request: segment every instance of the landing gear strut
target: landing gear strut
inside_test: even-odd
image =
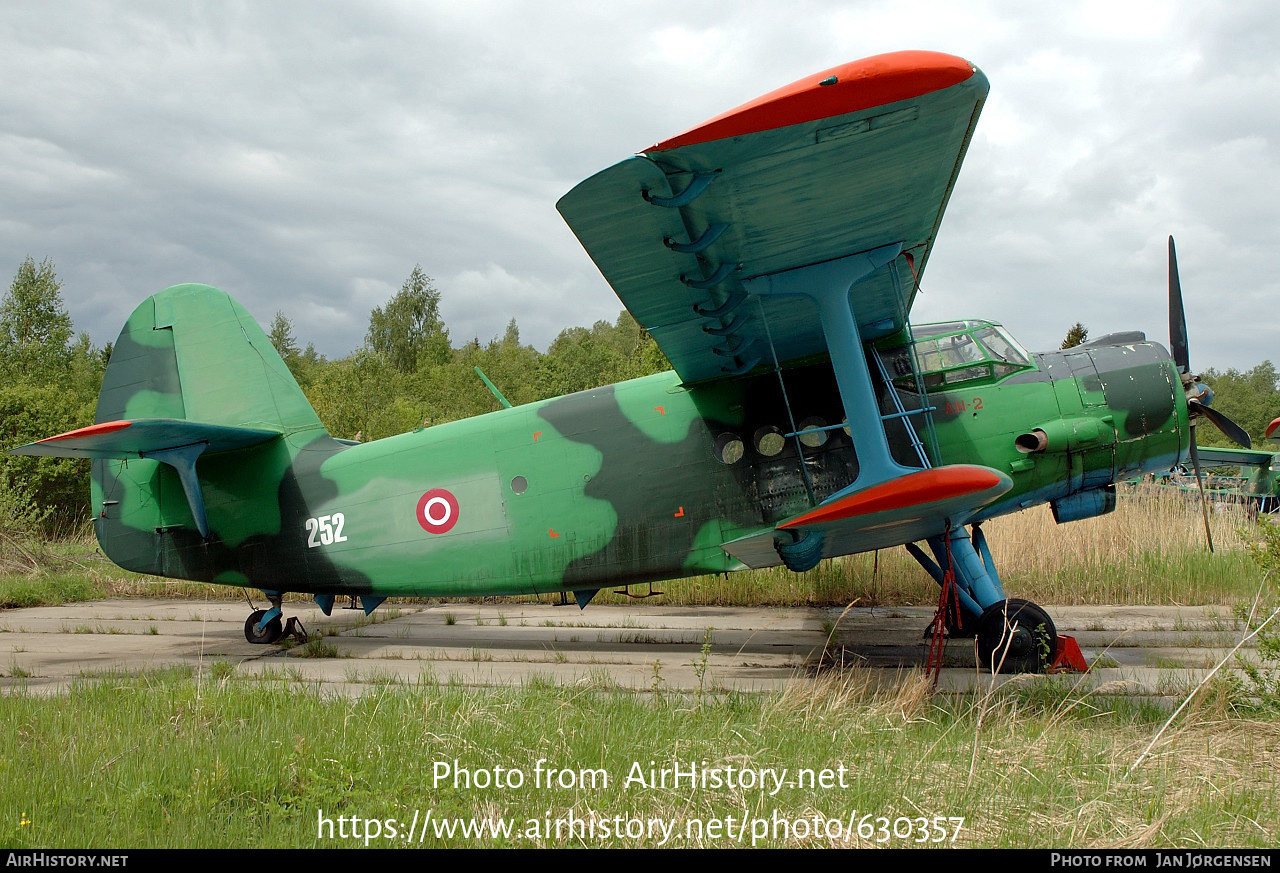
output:
[[[775,548],[786,567],[793,572],[805,572],[814,568],[822,560],[825,535],[822,531],[807,531],[800,534],[791,533],[792,540],[775,541]]]
[[[995,673],[1045,673],[1058,659],[1058,636],[1052,620],[1037,604],[1021,599],[1006,599],[989,549],[980,527],[974,524],[971,534],[962,527],[951,529],[945,535],[929,538],[928,544],[936,559],[932,560],[915,544],[908,544],[907,549],[941,586],[945,583],[949,573],[954,581],[958,608],[938,617],[946,622],[949,637],[976,636],[979,664]]]

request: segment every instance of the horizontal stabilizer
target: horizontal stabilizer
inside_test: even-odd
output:
[[[172,419],[151,418],[105,422],[43,439],[11,450],[13,454],[50,457],[111,459],[139,458],[177,448],[203,444],[205,454],[243,448],[266,442],[281,435],[279,431],[253,428],[233,427]]]
[[[1264,451],[1226,447],[1214,447],[1198,446],[1198,453],[1202,467],[1224,466],[1231,467],[1237,466],[1246,467],[1270,467],[1276,459],[1276,453]]]
[[[960,464],[922,470],[853,492],[834,495],[819,506],[779,524],[775,530],[755,534],[724,544],[724,550],[752,568],[776,565],[781,562],[774,544],[779,537],[790,540],[790,534],[821,533],[825,536],[823,557],[868,551],[920,540],[944,533],[949,525],[955,527],[964,524],[980,510],[1012,487],[1012,480],[1005,474],[988,467]]]
[[[281,436],[280,431],[217,425],[173,419],[153,418],[104,422],[51,437],[11,450],[14,454],[54,457],[109,459],[149,458],[168,465],[177,472],[197,529],[204,538],[210,535],[204,500],[196,472],[196,461],[202,455],[255,446]]]

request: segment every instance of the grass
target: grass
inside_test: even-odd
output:
[[[336,646],[327,639],[325,635],[317,633],[311,633],[305,643],[290,647],[290,656],[304,658],[331,658],[350,657],[340,652]]]
[[[1009,691],[958,698],[934,698],[922,674],[883,689],[874,671],[846,670],[795,683],[780,694],[691,696],[621,693],[603,679],[570,689],[539,681],[517,688],[471,690],[433,681],[410,686],[388,679],[356,699],[326,697],[304,684],[283,680],[243,680],[215,661],[215,682],[198,683],[188,670],[79,683],[57,706],[33,695],[14,693],[0,710],[0,841],[11,848],[364,845],[363,839],[316,837],[322,819],[353,816],[407,827],[415,812],[466,819],[512,819],[521,828],[567,816],[666,820],[682,830],[670,846],[734,845],[732,840],[683,835],[694,820],[752,817],[764,821],[809,819],[964,817],[954,845],[988,847],[1271,847],[1280,839],[1280,779],[1273,762],[1280,724],[1238,717],[1224,692],[1192,706],[1130,775],[1168,713],[1137,699],[1089,699],[1064,681],[1042,678]],[[425,838],[423,845],[490,846],[653,845],[657,837],[571,838],[553,831],[526,838]],[[649,774],[677,763],[718,772],[717,784],[653,785]],[[760,845],[777,846],[846,845],[844,840],[797,830],[757,834]],[[786,771],[777,789],[723,782],[729,769]],[[910,845],[873,831],[848,845]],[[522,786],[494,784],[498,767],[523,774]],[[561,774],[540,787],[533,783],[539,768]],[[399,847],[406,840],[378,837],[370,845]]]
[[[91,577],[78,573],[57,572],[39,574],[29,573],[0,576],[0,609],[8,609],[60,604],[97,598],[105,596],[104,589]]]
[[[11,660],[8,672],[0,675],[10,678],[21,679],[32,678],[34,674],[18,665],[16,658]]]
[[[213,662],[210,668],[210,675],[216,681],[222,681],[230,678],[235,672],[235,665],[225,660],[220,659]]]
[[[1280,839],[1280,772],[1274,767],[1280,721],[1228,681],[1206,684],[1166,730],[1167,710],[1141,697],[1090,696],[1065,679],[1039,676],[971,696],[934,696],[925,678],[914,673],[885,682],[881,670],[833,669],[794,682],[782,693],[745,694],[716,691],[707,632],[692,662],[699,686],[692,694],[671,689],[655,657],[643,691],[622,690],[605,667],[571,687],[540,677],[519,688],[467,688],[447,677],[410,684],[388,674],[345,671],[360,697],[327,696],[295,666],[242,675],[229,660],[213,659],[202,676],[189,669],[85,678],[55,703],[23,690],[28,673],[13,659],[1,673],[14,682],[0,710],[0,844],[13,848],[365,845],[363,838],[317,836],[327,818],[407,828],[415,813],[469,821],[509,819],[537,836],[468,838],[427,835],[421,846],[654,845],[659,839],[621,835],[588,840],[563,833],[564,817],[666,821],[680,829],[670,846],[726,846],[726,840],[684,830],[709,820],[855,822],[853,839],[775,828],[758,839],[768,846],[909,845],[891,834],[894,822],[963,818],[954,845],[980,847],[1142,848],[1273,847]],[[1168,495],[1126,494],[1113,515],[1058,528],[1042,507],[986,525],[1007,589],[1045,603],[1234,604],[1254,595],[1259,573],[1243,554],[1243,516],[1214,513],[1216,556],[1205,554],[1196,505]],[[786,604],[933,604],[937,589],[908,556],[897,551],[828,562],[807,575],[768,571],[664,583],[661,603]],[[79,577],[50,565],[0,578],[0,603],[28,605],[85,597],[238,594],[236,589],[134,578],[83,559]],[[718,771],[787,770],[786,783],[775,792],[737,784],[652,786],[647,774],[691,762]],[[530,781],[517,788],[438,780],[442,764],[453,774],[519,770]],[[336,646],[316,634],[288,656],[336,657]],[[531,782],[540,763],[578,778],[539,787]],[[801,770],[844,778],[844,785],[796,782]],[[1185,695],[1192,691],[1171,667],[1168,692]],[[639,643],[647,632],[631,617],[620,625]],[[608,785],[583,786],[587,771],[608,773]],[[474,647],[461,659],[488,662],[493,652]],[[562,833],[544,832],[547,821],[561,820]],[[379,835],[369,845],[405,845]],[[382,608],[362,626],[396,613]],[[66,632],[108,632],[87,624]]]

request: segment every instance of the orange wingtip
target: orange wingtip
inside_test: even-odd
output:
[[[982,492],[997,487],[1004,481],[998,473],[988,468],[971,465],[954,465],[920,471],[856,492],[828,505],[821,506],[780,526],[786,529],[937,502],[949,499]]]
[[[771,92],[705,122],[685,132],[649,147],[645,152],[665,150],[778,128],[876,107],[938,91],[969,79],[976,69],[967,60],[947,54],[928,51],[900,51],[858,60],[810,76]]]
[[[1275,431],[1280,428],[1280,418],[1277,418],[1268,425],[1265,431],[1265,436],[1268,438],[1272,438]]]
[[[42,443],[55,442],[65,440],[97,436],[112,433],[130,427],[133,422],[120,420],[93,425],[43,439],[37,442]]]

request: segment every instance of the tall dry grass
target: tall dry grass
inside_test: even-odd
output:
[[[983,526],[1005,589],[1011,595],[1054,604],[1102,603],[1143,605],[1231,604],[1253,595],[1258,571],[1245,554],[1242,534],[1252,523],[1243,503],[1211,503],[1210,524],[1216,553],[1208,553],[1197,495],[1169,488],[1145,487],[1122,491],[1114,513],[1058,526],[1047,504],[992,520]],[[657,586],[665,594],[657,603],[776,605],[885,605],[923,605],[937,602],[937,586],[901,547],[884,551],[835,559],[801,575],[777,568],[665,582]],[[625,598],[612,594],[603,599],[619,602]]]

